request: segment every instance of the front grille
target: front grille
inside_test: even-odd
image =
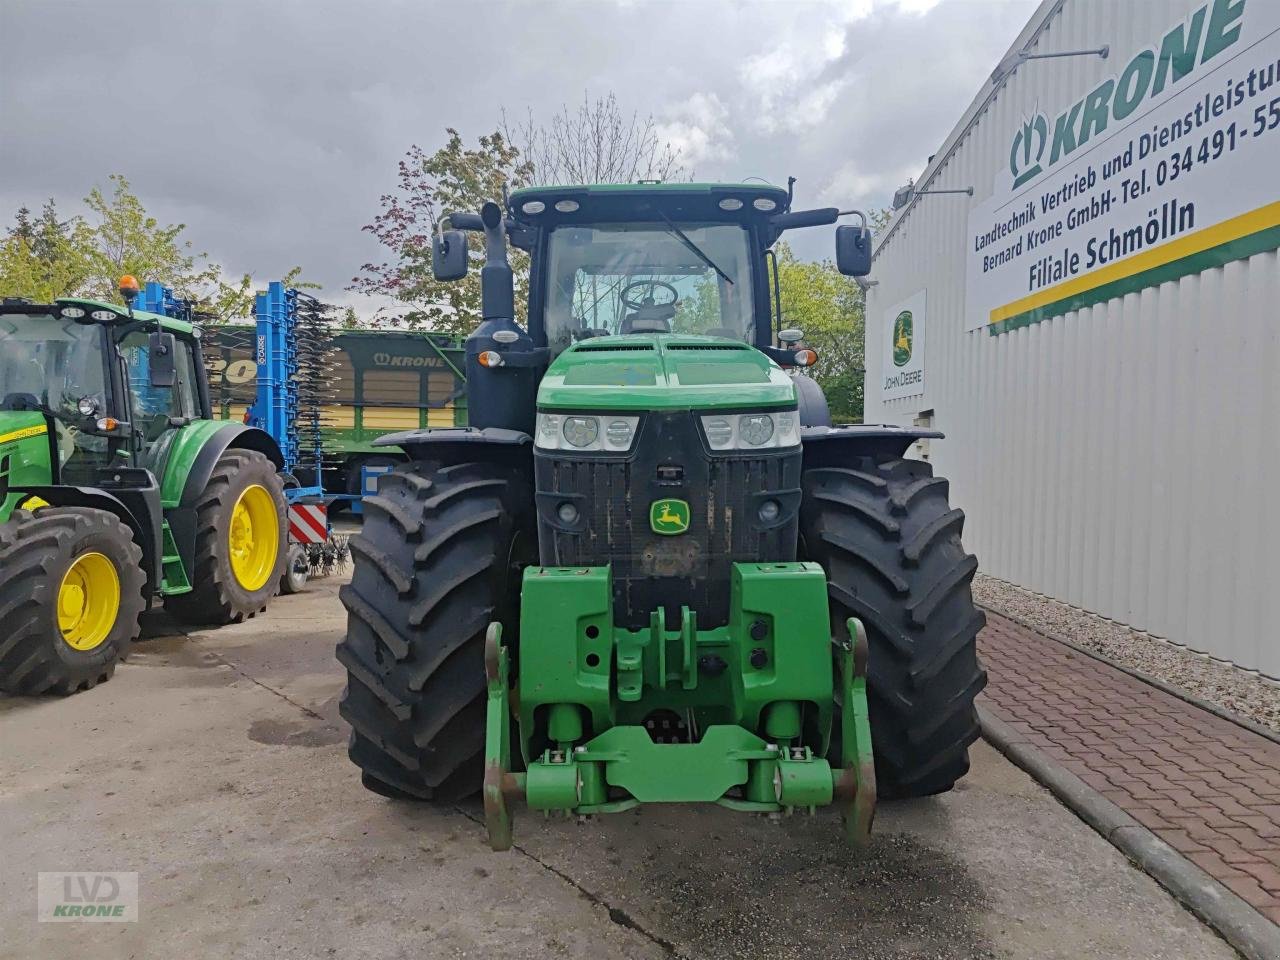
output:
[[[538,451],[536,465],[541,562],[550,566],[612,566],[616,622],[635,630],[648,625],[652,609],[666,608],[667,623],[676,624],[681,605],[697,610],[699,627],[717,627],[727,622],[731,563],[795,560],[801,451],[762,452],[753,456],[710,456],[702,442],[695,415],[687,412],[649,415],[642,420],[634,452],[625,459],[595,455],[573,455],[565,451]],[[664,498],[679,498],[690,504],[690,529],[676,537],[653,533],[649,520],[650,504]],[[767,525],[759,521],[759,505],[772,498],[782,507],[777,520]],[[579,519],[566,526],[558,512],[564,503],[573,503]],[[658,469],[660,465],[683,467],[679,481],[664,480]]]
[[[651,351],[655,348],[649,344],[606,344],[595,345],[580,345],[575,348],[575,352],[626,352]]]
[[[751,349],[748,345],[740,343],[698,343],[694,344],[680,343],[666,344],[666,349],[670,351],[690,350],[703,351],[741,351]]]

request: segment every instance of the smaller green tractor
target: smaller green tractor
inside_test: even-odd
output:
[[[108,679],[138,633],[141,613],[159,598],[176,617],[188,623],[235,623],[262,611],[279,587],[287,555],[283,460],[278,444],[264,431],[213,418],[197,328],[187,322],[131,309],[138,282],[125,276],[120,289],[126,305],[70,298],[43,305],[15,298],[0,301],[0,617],[7,626],[0,638],[0,691],[16,694],[73,693]]]

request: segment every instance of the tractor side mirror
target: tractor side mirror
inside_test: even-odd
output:
[[[872,235],[869,228],[843,224],[836,229],[836,260],[838,271],[845,276],[860,277],[870,274],[872,259]]]
[[[440,232],[433,241],[432,256],[433,277],[438,281],[455,281],[465,277],[468,269],[468,255],[465,234],[458,229]]]
[[[154,388],[172,388],[175,383],[175,367],[176,339],[172,333],[161,331],[155,331],[149,334],[148,345],[148,369],[149,385]]]

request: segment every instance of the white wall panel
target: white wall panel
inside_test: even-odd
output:
[[[993,172],[1008,160],[1009,132],[1036,105],[1055,110],[1119,68],[1131,52],[1200,4],[1194,0],[1046,0],[1016,46],[1045,51],[1112,45],[1111,60],[1084,57],[1026,63],[988,100],[985,90],[926,171],[921,187],[975,187],[975,195],[920,197],[899,215],[878,249],[867,303],[867,421],[906,424],[929,408],[948,438],[929,445],[936,471],[952,480],[952,500],[967,511],[966,542],[987,573],[1273,677],[1280,672],[1280,254],[1268,252],[996,336],[964,330],[965,248],[968,210],[991,195]],[[881,396],[882,312],[922,288],[928,289],[924,396],[885,402]]]

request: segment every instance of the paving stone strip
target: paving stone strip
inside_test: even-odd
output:
[[[1247,729],[1164,692],[1124,672],[989,611],[987,628],[979,636],[979,650],[989,674],[989,683],[980,703],[1027,741],[1104,796],[1270,920],[1280,925],[1280,745]]]

